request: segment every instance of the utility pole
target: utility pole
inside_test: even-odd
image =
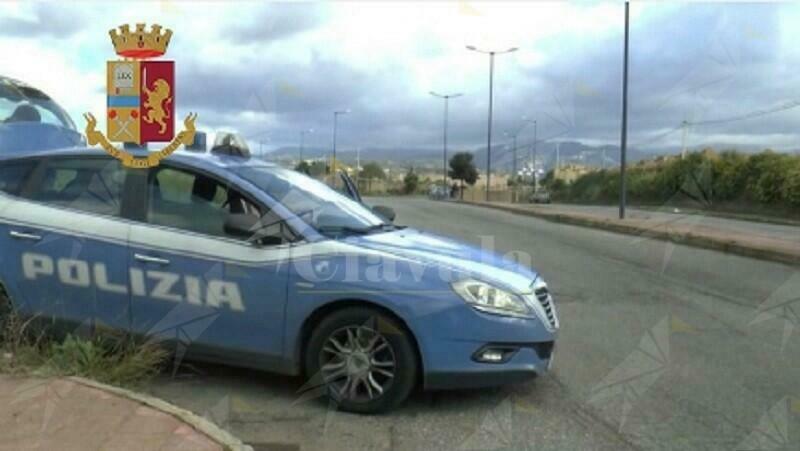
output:
[[[491,164],[491,143],[492,125],[493,103],[493,83],[494,61],[495,52],[490,52],[490,66],[489,89],[489,102],[488,121],[487,144],[487,170],[486,193],[486,202],[490,201]]]
[[[629,2],[625,1],[625,8],[624,50],[623,67],[623,83],[622,116],[621,139],[620,178],[620,195],[619,216],[620,220],[625,218],[626,194],[626,176],[625,172],[626,168],[627,138],[627,118],[628,74],[629,31]]]
[[[512,179],[517,176],[517,137],[528,125],[532,124],[536,124],[536,120],[530,120],[523,116],[522,119],[522,124],[516,129],[510,132],[506,130],[505,135],[507,136],[511,136],[513,141],[513,145],[512,152],[513,156],[512,167]]]
[[[681,159],[685,159],[687,154],[686,142],[689,123],[685,120],[682,123],[682,144]]]
[[[299,159],[301,163],[303,160],[304,142],[304,138],[306,133],[313,133],[313,129],[309,129],[307,130],[302,130],[300,133],[300,138]]]
[[[533,143],[531,164],[534,171],[533,173],[534,181],[534,189],[536,190],[537,186],[537,182],[536,165],[537,141],[537,130],[538,126],[536,120],[534,120],[534,141]]]
[[[491,51],[481,50],[471,45],[465,47],[469,50],[489,55],[490,59],[489,90],[488,132],[487,135],[487,169],[486,192],[486,201],[489,202],[489,197],[491,177],[491,143],[492,125],[493,103],[493,84],[494,62],[495,55],[497,55],[514,52],[518,49],[515,46],[504,51]]]
[[[447,94],[445,95],[430,91],[430,95],[440,98],[444,100],[444,120],[443,143],[443,185],[446,189],[447,185],[448,164],[447,157],[447,146],[448,124],[448,118],[449,110],[448,112],[449,99],[459,97],[463,95],[462,93]]]
[[[554,179],[557,176],[560,168],[560,142],[556,142],[556,164],[554,172]]]
[[[361,170],[360,161],[360,147],[357,147],[356,150],[356,188],[359,189],[360,175]]]
[[[512,167],[512,182],[517,175],[517,135],[516,133],[513,137],[513,149],[512,153],[513,158]]]
[[[333,112],[334,121],[333,132],[333,155],[331,165],[331,173],[335,173],[336,169],[336,150],[337,138],[338,116],[341,115],[350,113],[349,109],[346,110],[338,111]]]

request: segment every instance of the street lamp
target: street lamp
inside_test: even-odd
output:
[[[308,129],[304,130],[300,130],[300,142],[299,155],[299,159],[302,163],[303,158],[304,142],[306,132],[307,133],[312,133],[315,131],[312,129]]]
[[[517,174],[517,137],[528,125],[532,124],[536,124],[536,120],[530,120],[523,117],[522,119],[522,123],[516,130],[511,132],[507,131],[505,133],[506,136],[511,136],[513,140],[513,150],[512,173],[512,180]]]
[[[338,115],[348,114],[351,112],[350,109],[340,111],[334,111],[333,114],[334,119],[333,136],[333,155],[331,171],[333,173],[335,173],[336,159],[336,144],[338,121]]]
[[[491,174],[491,144],[493,97],[493,83],[494,61],[495,55],[510,53],[516,51],[516,46],[503,51],[490,51],[479,49],[474,46],[469,45],[465,47],[469,50],[490,55],[490,61],[489,94],[488,132],[487,135],[487,174],[486,197],[486,201],[489,201],[490,180]]]
[[[537,146],[538,142],[537,135],[537,131],[538,125],[536,120],[534,120],[534,140],[532,150],[531,165],[534,170],[533,175],[534,188],[534,192],[538,190],[538,175],[536,171]]]
[[[444,99],[444,121],[443,144],[443,183],[446,188],[447,186],[447,165],[448,167],[447,158],[447,142],[448,120],[448,109],[449,99],[459,97],[463,95],[462,93],[447,94],[447,95],[437,93],[433,91],[429,91],[431,95],[439,98]]]

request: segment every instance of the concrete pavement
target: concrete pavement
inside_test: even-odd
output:
[[[163,450],[222,451],[225,447],[175,416],[123,396],[69,379],[45,379],[0,375],[0,450],[60,450],[64,451],[111,450],[150,451]]]
[[[598,449],[797,449],[800,445],[800,322],[793,312],[800,311],[800,268],[662,241],[572,226],[494,210],[414,198],[368,199],[368,203],[388,205],[397,210],[397,222],[489,247],[501,253],[516,251],[545,277],[555,295],[562,323],[552,374],[537,380],[500,389],[416,394],[405,407],[382,416],[357,416],[334,411],[318,400],[305,400],[297,393],[304,381],[259,372],[207,365],[185,366],[176,377],[164,375],[147,388],[151,393],[212,419],[258,449],[409,449]]]

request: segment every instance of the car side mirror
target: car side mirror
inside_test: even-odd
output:
[[[390,207],[380,205],[372,207],[372,211],[382,217],[391,222],[395,221],[396,215],[394,210]]]
[[[228,235],[239,238],[243,238],[247,239],[251,237],[256,233],[260,219],[256,216],[249,214],[229,214],[224,225],[224,232]]]

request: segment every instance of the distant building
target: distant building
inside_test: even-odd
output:
[[[562,166],[554,171],[554,179],[561,180],[567,183],[572,183],[580,177],[586,174],[598,170],[595,168],[578,164],[568,164]]]

